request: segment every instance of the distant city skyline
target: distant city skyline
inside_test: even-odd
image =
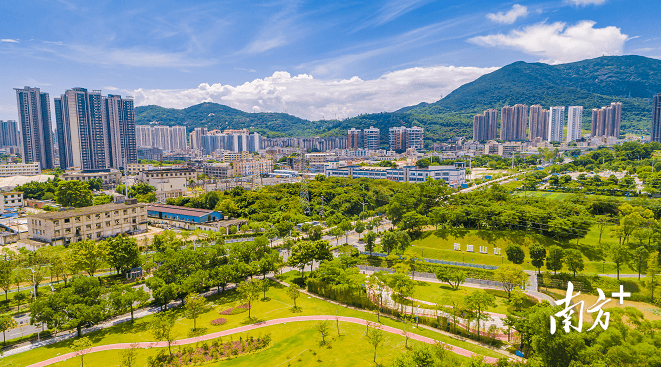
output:
[[[496,3],[482,0],[459,4],[422,0],[313,4],[286,2],[259,3],[146,1],[122,7],[79,0],[42,1],[36,2],[3,2],[0,7],[6,21],[0,24],[1,81],[0,88],[0,120],[19,120],[12,88],[30,85],[54,96],[79,85],[112,94],[134,97],[137,106],[149,104],[180,108],[211,100],[248,112],[264,111],[285,112],[307,119],[352,117],[362,113],[391,111],[413,104],[436,101],[461,85],[515,61],[562,63],[605,55],[637,54],[657,58],[661,57],[661,38],[657,37],[659,26],[649,12],[652,1],[627,2],[620,0],[525,1]],[[23,24],[39,24],[24,28]]]

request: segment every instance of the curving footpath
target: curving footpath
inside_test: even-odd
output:
[[[338,316],[319,315],[317,316],[302,316],[270,320],[258,323],[209,334],[197,337],[178,340],[171,344],[175,346],[190,344],[248,331],[268,326],[282,324],[289,322],[312,321],[333,321],[339,318],[339,321],[347,322],[362,325],[367,325],[368,321],[358,318]],[[46,366],[72,358],[76,356],[75,352],[71,352],[40,362],[27,366],[30,367],[41,367]],[[132,343],[120,343],[93,347],[87,350],[85,354],[95,352],[111,350],[126,349],[130,347]],[[471,358],[477,354],[459,347],[449,345],[449,350],[456,354]],[[137,344],[139,348],[160,348],[167,347],[167,342],[142,342]],[[430,344],[435,344],[436,340],[409,332],[410,339]],[[380,326],[382,330],[393,334],[401,335],[403,331],[399,329],[383,325]],[[495,364],[498,359],[493,357],[488,357],[484,356],[484,361],[491,364]],[[380,325],[378,324],[369,322],[372,325]]]

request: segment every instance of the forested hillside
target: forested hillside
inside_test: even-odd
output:
[[[214,103],[203,103],[180,110],[153,106],[136,107],[136,123],[145,124],[156,121],[168,125],[184,125],[191,129],[203,126],[211,129],[242,128],[246,127],[269,137],[286,136],[342,136],[351,127],[362,129],[372,126],[381,129],[382,144],[387,144],[387,131],[390,127],[403,125],[408,126],[417,125],[425,127],[425,144],[442,141],[455,136],[472,136],[472,116],[489,108],[499,108],[508,104],[524,103],[529,105],[540,104],[546,107],[579,105],[584,106],[583,128],[590,129],[591,110],[618,101],[623,103],[622,124],[623,132],[649,134],[652,112],[651,97],[661,91],[661,61],[639,56],[604,57],[559,65],[518,62],[506,66],[460,87],[441,100],[430,104],[423,103],[390,113],[367,114],[340,121],[336,120],[308,121],[285,113],[249,113]]]

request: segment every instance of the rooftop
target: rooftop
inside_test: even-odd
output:
[[[53,175],[42,175],[24,176],[15,176],[0,178],[0,187],[12,187],[23,185],[29,182],[39,182],[43,183],[50,179],[54,179],[56,177]]]
[[[180,215],[184,215],[200,217],[215,212],[212,210],[203,209],[195,208],[191,208],[171,205],[159,204],[147,204],[147,211],[158,211],[163,212]]]
[[[92,214],[101,213],[109,211],[141,207],[147,205],[143,203],[131,204],[126,204],[122,203],[120,204],[110,203],[108,204],[98,205],[92,206],[57,212],[48,212],[31,215],[27,218],[49,219],[52,220],[69,218],[74,216]]]

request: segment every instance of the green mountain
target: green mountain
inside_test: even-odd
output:
[[[171,126],[176,125],[184,125],[190,131],[197,127],[206,127],[210,129],[231,129],[248,128],[252,131],[256,131],[269,136],[306,136],[317,135],[324,132],[324,123],[318,122],[313,122],[283,113],[248,113],[220,104],[206,102],[183,109],[166,108],[153,105],[135,107],[135,114],[136,124],[148,124],[156,121],[162,124]]]
[[[550,65],[539,63],[516,62],[494,71],[460,87],[439,101],[429,104],[425,103],[401,109],[396,112],[432,115],[472,114],[479,113],[488,108],[494,108],[521,103],[530,105],[540,104],[546,107],[579,105],[584,106],[584,128],[589,130],[592,108],[598,108],[616,101],[623,102],[622,129],[626,132],[649,131],[651,123],[651,97],[655,94],[661,92],[661,60],[653,59],[640,56],[610,56],[557,65]],[[473,122],[466,119],[465,124]]]
[[[472,120],[474,114],[481,113],[486,109],[521,103],[530,105],[540,104],[546,107],[579,105],[584,106],[583,128],[590,130],[591,110],[618,101],[623,103],[622,128],[624,132],[649,133],[651,122],[651,97],[661,91],[661,61],[639,56],[614,56],[597,58],[568,64],[552,65],[537,63],[516,62],[496,70],[460,87],[437,102],[420,104],[389,113],[366,114],[344,120],[309,121],[284,113],[249,113],[215,103],[203,103],[183,109],[170,109],[157,106],[146,106],[136,107],[136,124],[147,124],[154,121],[168,125],[186,125],[189,131],[196,127],[206,127],[210,129],[228,129],[247,128],[269,137],[286,136],[342,136],[351,127],[362,129],[372,126],[382,129],[381,143],[387,146],[387,132],[389,127],[418,125],[425,127],[425,140],[427,144],[446,140],[455,136],[472,136]]]

